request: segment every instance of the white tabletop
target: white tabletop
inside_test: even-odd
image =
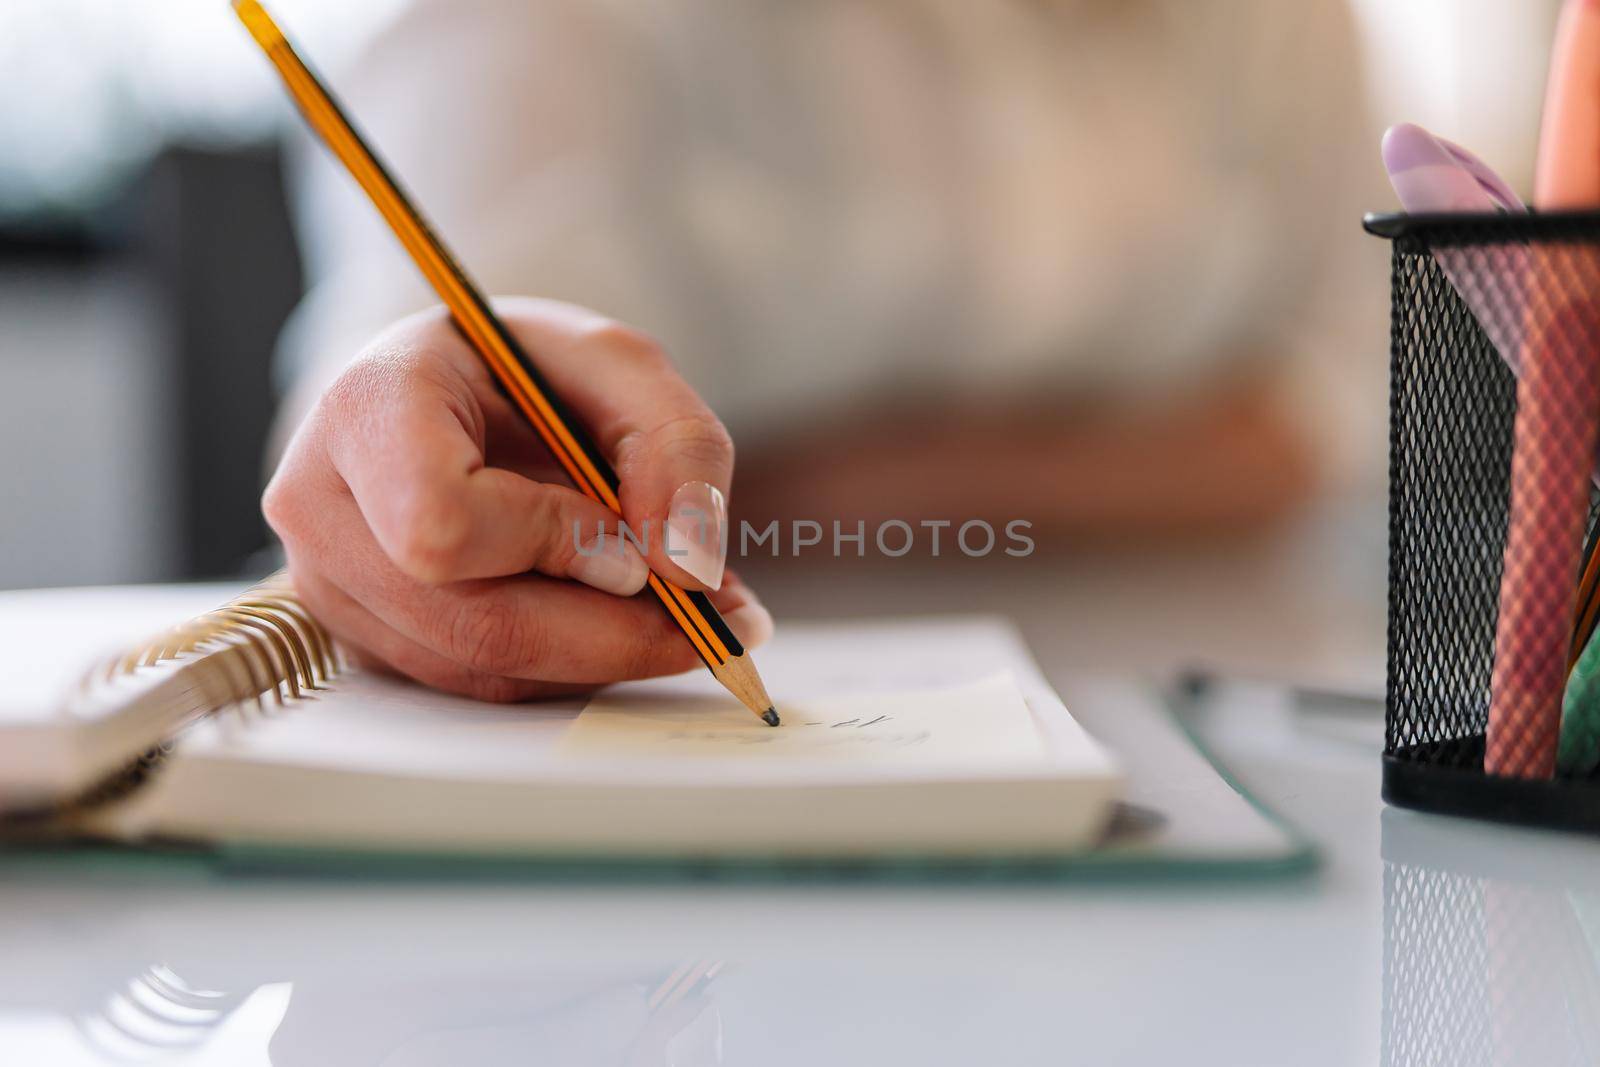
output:
[[[1600,970],[1584,928],[1584,894],[1600,894],[1600,848],[1593,840],[1385,811],[1378,795],[1382,714],[1370,707],[1293,703],[1277,689],[1225,687],[1195,722],[1246,784],[1320,843],[1325,862],[1313,876],[1289,882],[1119,886],[645,885],[434,881],[394,884],[282,879],[213,880],[163,869],[105,874],[0,872],[0,1061],[22,1063],[160,1062],[314,1064],[555,1063],[566,1064],[1081,1063],[1298,1064],[1594,1062]],[[1163,654],[1080,621],[1097,595],[1117,600],[1112,620],[1136,619],[1148,590],[1130,573],[1121,586],[1093,568],[1023,581],[1009,594],[1048,672],[1066,691],[1085,658],[1160,670],[1194,657],[1243,673],[1297,673],[1371,683],[1379,660],[1381,623],[1381,574],[1351,591],[1348,618],[1324,602],[1297,617],[1232,585],[1225,567],[1211,566],[1215,602],[1225,603],[1235,644],[1201,634],[1198,655],[1184,655],[1181,635],[1161,637]],[[1155,585],[1203,596],[1204,578],[1167,571]],[[1200,609],[1179,605],[1144,630],[1169,635]],[[805,592],[773,596],[785,612],[806,613]],[[712,975],[682,987],[672,978],[687,966]],[[860,583],[858,614],[874,599],[876,581]],[[1266,656],[1257,640],[1307,654]]]

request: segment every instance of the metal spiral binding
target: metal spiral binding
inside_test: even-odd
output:
[[[80,679],[78,694],[85,697],[138,670],[181,660],[202,691],[205,706],[215,713],[250,704],[264,714],[268,693],[277,708],[325,689],[326,683],[344,667],[341,654],[327,632],[300,603],[285,572],[279,571],[220,607],[171,628],[119,656],[94,666]],[[119,800],[139,788],[170,754],[174,745],[170,739],[132,759],[123,768],[77,796],[39,807],[0,813],[0,831],[11,833],[50,825],[67,816]]]
[[[279,571],[224,605],[170,629],[90,671],[81,683],[86,691],[134,671],[192,655],[200,656],[193,665],[215,707],[251,700],[264,709],[263,696],[270,692],[278,706],[316,691],[342,668],[341,656],[325,629],[301,606],[285,572]]]

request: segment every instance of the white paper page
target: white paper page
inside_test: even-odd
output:
[[[357,671],[334,680],[330,691],[260,716],[251,711],[227,713],[188,731],[181,749],[184,756],[343,769],[354,773],[505,780],[602,773],[598,763],[649,767],[663,773],[673,765],[702,767],[700,760],[574,760],[563,740],[587,702],[582,700],[524,705],[489,705],[436,692],[409,683]],[[1069,773],[1099,774],[1115,768],[1111,757],[1082,732],[1041,677],[1012,629],[996,619],[968,618],[935,620],[788,625],[755,658],[786,725],[773,730],[738,708],[751,730],[782,734],[816,700],[875,701],[934,691],[960,691],[1006,675],[1024,703],[997,733],[995,744],[1008,746],[1025,727],[1033,747],[1045,749],[1051,762]],[[725,690],[703,669],[675,677],[620,684],[598,694],[602,701],[660,709],[679,702],[733,706]],[[752,764],[752,773],[767,776],[779,768],[772,760]],[[720,759],[724,774],[733,773],[742,763]],[[848,774],[852,765],[829,764]]]
[[[1041,759],[1044,751],[1020,691],[1009,675],[1001,674],[954,687],[814,696],[784,702],[780,727],[768,727],[730,697],[660,694],[652,699],[631,698],[624,690],[594,698],[564,735],[559,747],[567,757],[718,761],[782,760],[824,764],[974,767],[999,763],[1014,764]]]
[[[241,585],[194,585],[15,591],[0,593],[0,730],[12,726],[48,725],[56,721],[68,694],[93,664],[126,651],[131,644],[149,639],[166,628],[218,605],[242,589]]]
[[[173,625],[215,606],[237,592],[240,586],[193,585],[19,591],[0,593],[0,807],[30,804],[87,786],[94,777],[109,773],[171,732],[175,716],[189,712],[181,679],[175,679],[169,665],[137,669],[85,689],[81,685],[91,667],[104,665]]]

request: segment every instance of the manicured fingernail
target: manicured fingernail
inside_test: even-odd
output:
[[[717,488],[703,481],[687,482],[676,491],[670,503],[667,521],[666,553],[674,563],[713,590],[721,588],[726,556],[725,531],[727,515],[725,497]]]
[[[749,602],[723,616],[724,620],[747,650],[757,648],[769,641],[774,634],[774,621],[769,612],[759,603]]]
[[[636,548],[618,534],[602,534],[579,546],[570,566],[571,577],[595,588],[618,596],[632,596],[640,591],[648,578],[648,565]]]

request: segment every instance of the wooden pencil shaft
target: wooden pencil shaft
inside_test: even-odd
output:
[[[747,653],[729,658],[725,663],[711,667],[712,672],[723,685],[746,706],[759,716],[772,712],[773,703]]]

